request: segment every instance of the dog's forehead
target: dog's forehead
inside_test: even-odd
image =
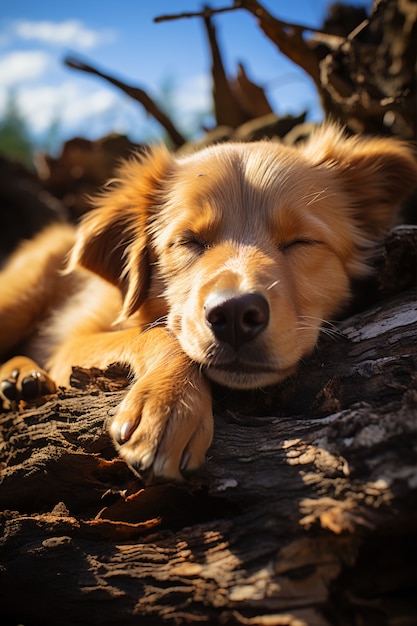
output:
[[[239,178],[239,182],[249,181],[253,184],[265,184],[264,177],[268,174],[277,175],[280,171],[284,173],[287,168],[291,169],[294,162],[298,160],[298,156],[295,151],[277,143],[263,141],[250,144],[242,143],[229,143],[211,146],[179,161],[180,170],[182,174],[207,179],[209,183],[214,184],[225,175]]]
[[[309,194],[319,193],[326,182],[309,162],[296,150],[274,142],[263,141],[250,144],[240,143],[225,144],[211,147],[185,158],[178,160],[174,184],[171,190],[173,200],[181,205],[186,213],[188,207],[195,215],[199,208],[213,211],[213,218],[217,214],[223,221],[229,214],[233,220],[251,218],[255,212],[267,219],[281,206],[296,206],[304,202]]]

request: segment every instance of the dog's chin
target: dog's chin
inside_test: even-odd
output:
[[[247,390],[272,386],[281,382],[295,371],[295,366],[284,370],[259,370],[253,371],[236,368],[237,369],[210,366],[204,369],[206,376],[214,382],[228,388]]]

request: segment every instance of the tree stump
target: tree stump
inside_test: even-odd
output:
[[[80,388],[62,389],[43,404],[1,415],[1,477],[0,617],[2,625],[34,625],[227,624],[263,626],[413,625],[417,623],[417,444],[417,303],[415,286],[417,228],[395,229],[376,261],[379,275],[368,284],[366,307],[359,303],[354,314],[324,331],[315,353],[304,361],[295,377],[272,389],[245,393],[215,388],[215,436],[205,467],[182,483],[144,486],[115,452],[104,425],[125,393],[126,377],[116,366],[106,371],[74,369],[73,382]]]

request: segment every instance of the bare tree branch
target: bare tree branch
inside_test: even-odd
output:
[[[141,88],[128,85],[110,75],[100,71],[96,68],[81,61],[73,57],[68,57],[63,61],[68,67],[98,76],[106,80],[120,89],[130,97],[142,104],[146,111],[156,119],[166,130],[176,148],[182,146],[186,140],[182,134],[177,129],[170,118],[163,112],[149,95]]]
[[[209,8],[211,7],[206,7],[202,10],[197,12],[183,12],[179,14],[175,14],[163,15],[155,17],[154,20],[155,23],[160,23],[166,21],[172,21],[185,18],[192,18],[196,17],[203,18],[209,18],[216,14],[218,14],[237,10],[237,9],[241,8],[240,4],[242,4],[237,0],[236,1],[233,6],[215,9]]]
[[[177,14],[173,14],[157,16],[154,20],[155,23],[161,23],[165,21],[171,21],[196,17],[201,18],[209,18],[215,15],[223,13],[235,11],[241,9],[247,9],[245,0],[235,0],[234,6],[213,9],[215,8],[206,7],[200,11],[194,12],[184,12]],[[311,32],[320,35],[331,38],[339,43],[344,40],[344,38],[333,34],[325,29],[317,28],[305,25],[286,22],[278,19],[274,18],[278,22],[285,28]],[[260,8],[264,11],[263,7]]]

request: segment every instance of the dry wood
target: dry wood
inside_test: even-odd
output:
[[[236,79],[232,81],[228,79],[224,66],[215,28],[210,17],[205,15],[204,22],[207,34],[212,61],[211,73],[213,82],[212,91],[215,117],[217,126],[226,126],[234,129],[253,119],[272,113],[270,105],[262,88],[248,79],[243,64],[239,64]]]
[[[49,193],[46,193],[36,175],[28,170],[21,164],[6,159],[0,155],[0,202],[2,223],[0,233],[0,267],[5,262],[7,258],[14,250],[22,238],[30,239],[37,232],[52,222],[67,219],[67,214],[64,206],[58,199]]]
[[[158,17],[156,21],[189,17],[202,17],[207,21],[214,14],[230,10],[245,9],[257,19],[259,27],[281,52],[305,71],[313,80],[320,95],[325,115],[339,121],[355,132],[368,132],[398,135],[408,139],[415,139],[417,135],[417,85],[416,72],[417,48],[417,16],[414,0],[375,0],[369,18],[356,26],[352,32],[335,32],[351,24],[351,20],[336,25],[329,20],[328,28],[316,29],[301,24],[289,23],[275,17],[257,0],[236,0],[232,6],[214,10],[206,9],[199,13],[182,13],[175,15]],[[351,8],[351,18],[358,16],[355,9]]]
[[[234,394],[226,390],[216,389],[216,433],[206,466],[182,485],[164,484],[145,487],[115,453],[104,426],[121,399],[126,379],[124,370],[114,366],[107,372],[75,369],[73,379],[80,389],[61,390],[43,405],[1,415],[1,498],[0,601],[3,624],[221,624],[248,624],[266,626],[411,625],[417,623],[415,550],[416,546],[417,434],[416,346],[417,316],[415,277],[411,268],[417,258],[416,229],[403,227],[395,231],[376,262],[383,274],[374,282],[375,304],[338,324],[331,336],[324,334],[315,354],[303,364],[297,376],[285,385],[260,393]],[[403,282],[388,288],[386,278],[396,270]]]
[[[93,141],[77,137],[70,139],[63,144],[60,154],[54,157],[47,154],[39,153],[36,158],[36,168],[42,187],[55,198],[59,199],[68,211],[68,217],[75,222],[86,212],[92,208],[91,198],[98,194],[107,181],[113,178],[121,160],[129,158],[134,153],[138,154],[144,149],[144,145],[132,143],[125,135],[110,135]],[[20,238],[22,235],[22,219],[18,223]]]
[[[207,34],[212,61],[211,73],[213,82],[212,87],[212,91],[215,117],[217,126],[226,125],[235,128],[247,121],[250,117],[243,109],[240,104],[233,91],[226,75],[218,43],[214,26],[209,17],[205,17],[204,22]]]
[[[238,95],[242,106],[250,115],[251,119],[259,118],[274,113],[266,96],[263,88],[250,80],[242,63],[239,63],[237,75],[235,80],[232,84],[233,88]]]
[[[207,8],[198,12],[183,12],[172,15],[163,15],[155,18],[154,22],[160,22],[186,18],[201,17],[207,22],[212,16],[224,12],[245,9],[251,13],[257,18],[259,26],[270,40],[274,42],[282,53],[299,65],[315,80],[316,84],[320,87],[320,76],[318,60],[311,47],[303,38],[303,34],[314,32],[325,42],[331,42],[332,46],[343,44],[344,39],[331,33],[304,25],[285,22],[274,17],[256,0],[235,0],[233,6],[216,9]]]
[[[284,54],[307,72],[314,81],[321,96],[323,107],[326,115],[338,120],[356,132],[390,133],[414,140],[417,135],[417,119],[415,114],[417,105],[417,83],[416,72],[417,48],[416,44],[417,28],[417,15],[414,2],[409,0],[399,3],[395,0],[375,0],[369,19],[360,25],[345,38],[321,33],[308,39],[303,36],[309,31],[303,26],[285,23],[275,18],[256,0],[241,0],[239,4],[257,18],[259,26]]]

